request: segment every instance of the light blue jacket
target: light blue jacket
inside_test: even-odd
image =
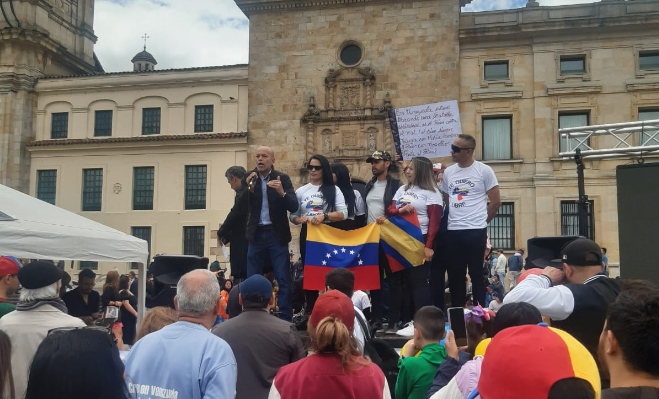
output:
[[[237,371],[236,360],[230,347],[225,341],[211,333],[204,326],[184,321],[180,321],[144,337],[137,342],[128,355],[125,362],[126,382],[132,398],[143,399],[234,399],[236,393]]]

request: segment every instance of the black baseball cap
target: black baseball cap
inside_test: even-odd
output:
[[[561,251],[561,261],[564,263],[575,266],[596,266],[602,264],[602,258],[600,246],[592,240],[585,238],[578,238],[566,244]]]
[[[373,152],[373,154],[367,158],[366,163],[370,163],[376,160],[393,161],[393,158],[392,158],[390,153],[386,151],[380,150],[376,150],[378,151]]]

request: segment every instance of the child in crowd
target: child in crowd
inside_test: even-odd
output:
[[[395,387],[396,398],[417,399],[424,399],[440,364],[447,356],[446,349],[439,344],[446,334],[444,313],[439,308],[432,306],[425,306],[417,311],[414,318],[414,338],[406,344],[399,363],[399,373]],[[414,357],[418,350],[422,351],[418,357]]]

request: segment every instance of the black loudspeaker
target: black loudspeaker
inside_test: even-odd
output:
[[[579,237],[575,236],[560,236],[556,237],[535,237],[527,240],[527,255],[525,269],[538,268],[544,268],[548,266],[562,268],[561,255],[561,250],[564,245]]]
[[[186,255],[160,255],[155,257],[153,262],[149,268],[149,273],[153,273],[154,279],[154,297],[152,303],[152,307],[163,306],[174,308],[174,298],[176,295],[176,287],[181,277],[192,270],[199,269],[208,269],[209,262],[209,258]]]
[[[655,250],[659,241],[659,162],[650,164],[628,165],[618,166],[616,170],[620,268],[621,277],[625,279],[644,279],[659,284],[659,258]]]

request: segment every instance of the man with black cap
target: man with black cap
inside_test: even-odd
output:
[[[212,331],[216,335],[225,340],[230,346],[236,358],[238,369],[238,379],[236,391],[236,399],[266,399],[275,376],[280,368],[304,357],[304,350],[295,325],[282,320],[269,314],[269,310],[274,305],[273,286],[263,275],[254,274],[240,284],[239,301],[243,308],[243,312],[239,315],[215,326]]]
[[[386,217],[386,210],[390,205],[396,192],[401,185],[400,180],[393,178],[390,173],[397,171],[397,167],[390,153],[386,151],[378,150],[367,158],[366,162],[371,164],[373,178],[366,184],[364,196],[367,220],[367,224],[383,221]],[[385,272],[389,286],[390,303],[388,316],[389,322],[388,330],[392,333],[396,331],[396,325],[400,318],[400,304],[402,300],[402,290],[399,276],[391,272],[386,256],[380,247],[379,262],[381,279]],[[381,290],[375,290],[371,291],[373,306],[373,316],[376,328],[381,328],[384,304],[382,299]]]
[[[618,282],[604,276],[600,246],[593,241],[585,238],[578,238],[566,244],[561,251],[562,269],[548,266],[543,271],[541,275],[530,275],[505,297],[504,304],[520,302],[526,302],[538,308],[542,315],[552,319],[551,325],[569,333],[582,343],[596,359],[599,337],[605,322],[608,305],[614,302],[620,291]]]
[[[11,359],[16,397],[23,397],[27,384],[29,368],[37,349],[50,330],[65,327],[84,327],[85,323],[81,320],[67,314],[67,309],[63,301],[58,296],[62,275],[62,271],[50,261],[37,261],[29,264],[18,271],[18,279],[22,287],[16,310],[0,319],[0,328],[10,337],[12,344],[12,354]]]

